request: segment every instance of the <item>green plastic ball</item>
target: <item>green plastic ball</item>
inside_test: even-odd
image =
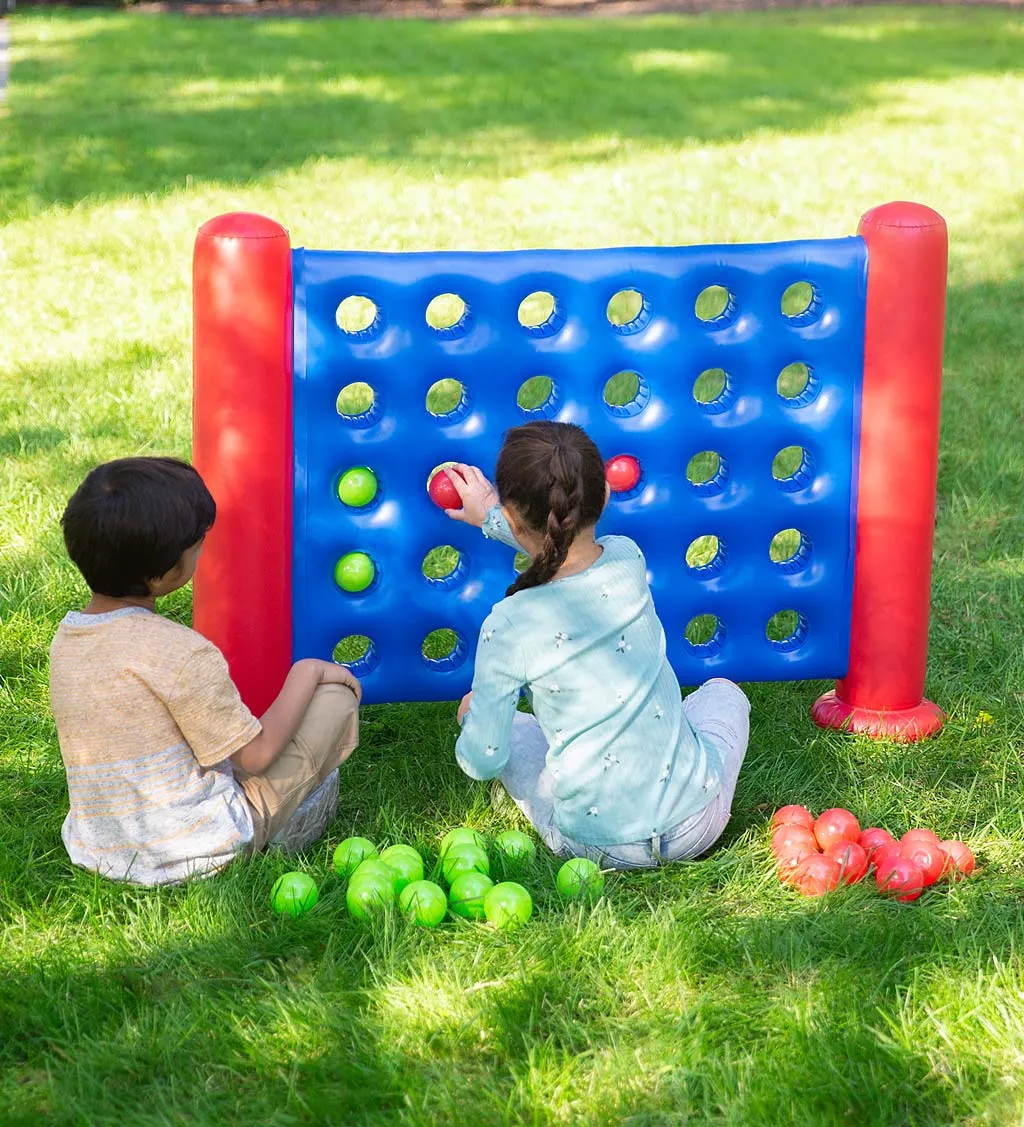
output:
[[[516,830],[507,830],[497,835],[493,843],[495,850],[506,863],[516,863],[521,864],[533,861],[536,856],[536,848],[534,842],[527,834]]]
[[[363,837],[354,836],[346,839],[339,844],[333,854],[333,869],[340,875],[349,877],[365,859],[378,857],[378,850],[372,842]]]
[[[450,848],[457,845],[469,844],[477,846],[482,849],[486,848],[485,838],[477,830],[467,827],[457,827],[446,834],[441,841],[439,853],[442,861]]]
[[[376,574],[375,566],[371,558],[364,552],[351,552],[343,555],[336,565],[334,575],[336,584],[343,590],[350,593],[359,593],[367,589],[372,583]]]
[[[494,887],[494,883],[488,875],[474,870],[457,874],[450,884],[449,905],[453,914],[465,919],[485,919],[484,897],[489,890]]]
[[[563,863],[556,876],[556,886],[559,893],[566,898],[584,897],[589,899],[598,897],[604,888],[604,876],[597,864],[586,858],[573,858]]]
[[[377,494],[378,484],[375,474],[367,467],[354,467],[343,474],[339,480],[337,490],[339,499],[345,504],[351,507],[363,507],[371,502]]]
[[[422,858],[417,851],[407,844],[397,844],[384,849],[380,855],[380,860],[386,864],[395,874],[395,892],[400,894],[405,887],[414,882],[422,881],[424,874],[424,866]]]
[[[270,895],[271,904],[274,910],[280,914],[296,917],[311,909],[318,902],[319,896],[318,887],[313,879],[303,872],[293,871],[280,875],[273,884]]]
[[[517,925],[528,921],[532,915],[533,905],[532,899],[527,889],[515,882],[501,882],[489,890],[484,897],[484,906],[486,918],[493,926],[500,929]]]
[[[489,875],[490,869],[489,859],[485,850],[477,845],[463,843],[451,846],[442,859],[442,871],[445,878],[449,883],[460,873],[471,871],[476,871]]]
[[[346,890],[346,903],[350,913],[355,919],[363,921],[382,914],[393,908],[395,901],[394,885],[390,876],[383,876],[373,871],[360,877],[356,876],[350,881]],[[373,862],[363,862],[368,865]]]
[[[396,878],[394,869],[377,856],[365,860],[358,865],[350,877],[351,881],[364,878],[373,877],[389,881],[395,890]]]
[[[421,879],[409,883],[402,891],[399,898],[399,907],[405,917],[420,926],[429,928],[436,927],[444,918],[447,908],[447,899],[441,887],[431,881]]]

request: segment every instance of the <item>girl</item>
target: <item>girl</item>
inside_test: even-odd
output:
[[[562,857],[583,856],[612,869],[641,868],[700,855],[716,841],[726,825],[749,733],[749,703],[739,687],[716,677],[683,700],[667,657],[664,631],[653,606],[643,554],[632,540],[619,536],[595,537],[595,526],[609,498],[602,458],[589,436],[575,424],[532,422],[509,431],[498,457],[495,490],[478,468],[459,464],[449,474],[463,502],[462,510],[448,510],[449,517],[482,527],[485,535],[524,550],[532,561],[485,620],[480,633],[472,691],[461,702],[456,757],[463,770],[475,779],[497,778],[552,851]],[[534,716],[516,711],[523,687],[531,699]]]

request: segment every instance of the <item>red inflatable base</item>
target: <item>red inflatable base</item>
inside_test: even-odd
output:
[[[851,705],[838,698],[833,689],[819,697],[810,710],[812,718],[819,727],[837,729],[902,742],[914,742],[935,734],[942,728],[945,715],[937,705],[925,699],[913,708],[898,710],[875,710]]]

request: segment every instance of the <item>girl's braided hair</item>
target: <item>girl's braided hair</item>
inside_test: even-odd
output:
[[[512,505],[530,530],[543,537],[543,547],[531,564],[506,591],[507,595],[548,582],[564,562],[571,544],[581,529],[594,525],[603,511],[606,498],[604,464],[596,445],[581,427],[572,424],[538,420],[513,429],[507,433],[496,467],[496,486],[502,504]]]

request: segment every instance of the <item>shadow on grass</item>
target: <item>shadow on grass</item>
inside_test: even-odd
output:
[[[967,23],[955,12],[930,10],[925,14],[874,10],[700,19],[664,17],[630,21],[407,22],[307,20],[201,21],[172,16],[64,16],[48,29],[33,18],[16,27],[18,50],[0,166],[5,182],[3,213],[18,214],[57,204],[171,190],[191,182],[243,183],[321,158],[362,160],[422,172],[503,166],[518,149],[528,168],[617,154],[622,144],[670,145],[733,140],[758,132],[818,131],[879,99],[878,84],[1006,71],[1015,64],[1017,44],[1010,13],[977,13]]]
[[[455,924],[429,936],[398,927],[368,931],[346,918],[337,881],[309,918],[276,924],[263,904],[246,903],[241,868],[203,887],[149,892],[92,883],[80,873],[66,878],[64,892],[121,941],[94,956],[75,951],[69,917],[60,942],[30,966],[7,966],[0,984],[0,1071],[15,1085],[0,1084],[0,1110],[61,1109],[56,1122],[129,1123],[511,1123],[555,1121],[560,1108],[582,1099],[594,1115],[574,1121],[621,1123],[625,1116],[667,1116],[685,1107],[697,1123],[717,1122],[727,1106],[734,1122],[893,1124],[957,1122],[966,1093],[935,1067],[926,1050],[895,1038],[909,991],[927,1005],[928,989],[949,971],[968,983],[1015,956],[1017,909],[1011,890],[958,890],[911,909],[870,899],[762,906],[764,914],[737,914],[731,904],[691,896],[669,917],[663,907],[618,920],[613,913],[628,878],[619,878],[607,904],[574,919],[573,910],[555,909],[508,939]],[[967,1054],[955,1067],[969,1082],[972,1102],[999,1080]],[[171,938],[192,920],[205,938]],[[147,936],[147,921],[163,927],[163,941]],[[638,1122],[689,1122],[679,1118],[639,1118]]]

